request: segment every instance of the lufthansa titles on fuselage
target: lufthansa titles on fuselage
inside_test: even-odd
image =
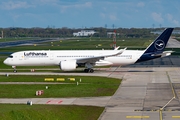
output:
[[[48,57],[46,52],[24,52],[24,56],[27,57]]]

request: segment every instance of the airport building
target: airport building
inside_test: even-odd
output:
[[[3,31],[1,31],[1,34],[0,39],[3,38]]]
[[[107,32],[107,37],[110,38],[115,35],[116,36],[121,35],[119,33],[111,32]]]
[[[73,36],[90,36],[94,34],[95,33],[97,33],[93,30],[82,30],[79,32],[73,33]]]

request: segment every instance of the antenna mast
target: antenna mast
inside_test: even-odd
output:
[[[116,30],[114,30],[113,43],[113,47],[115,50],[116,46]]]

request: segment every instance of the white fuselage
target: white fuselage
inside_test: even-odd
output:
[[[93,58],[99,56],[104,56],[114,54],[114,52],[117,50],[67,50],[63,51],[59,50],[52,50],[47,51],[24,51],[16,52],[10,55],[4,62],[5,64],[13,66],[55,66],[59,65],[61,61],[74,60],[75,60],[77,61],[77,65],[79,63],[86,63],[86,59]],[[122,54],[108,57],[106,57],[95,62],[95,66],[110,66],[108,65],[116,66],[120,66],[124,65],[131,64],[135,63],[144,52],[145,51],[131,50],[125,50]]]
[[[134,64],[141,56],[144,52],[145,51],[131,50],[125,50],[122,54],[115,56],[105,58],[105,61],[108,61],[114,64],[111,65],[116,66],[121,66],[130,64]]]

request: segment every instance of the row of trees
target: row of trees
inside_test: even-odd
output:
[[[52,37],[50,38],[57,37],[71,37],[73,36],[73,32],[77,32],[83,30],[81,29],[62,28],[0,28],[0,31],[3,31],[3,36],[6,37]],[[117,27],[116,32],[119,38],[120,37],[137,37],[135,38],[144,37],[154,37],[154,34],[150,33],[154,30],[154,31],[161,30],[161,31],[165,28],[159,28],[155,29],[149,28],[130,28],[132,29],[124,28],[118,28]],[[97,33],[94,34],[93,37],[107,37],[107,32],[113,32],[114,30],[115,29],[110,29],[99,27],[101,28],[89,28],[85,30],[93,30],[97,32]]]

